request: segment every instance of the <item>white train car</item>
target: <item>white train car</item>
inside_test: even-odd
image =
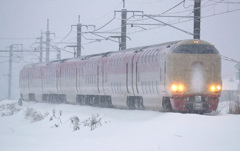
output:
[[[23,68],[20,73],[20,86],[21,98],[24,100],[54,102],[61,102],[78,103],[83,105],[87,105],[122,108],[160,110],[162,111],[171,110],[183,112],[210,112],[216,110],[221,92],[221,58],[219,53],[213,45],[207,42],[200,40],[184,40],[155,45],[135,48],[119,51],[80,57],[80,58],[67,59],[46,63],[32,64]]]

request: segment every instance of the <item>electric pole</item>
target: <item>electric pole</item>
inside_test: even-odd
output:
[[[9,75],[8,80],[8,99],[11,99],[11,90],[12,76],[12,57],[13,45],[10,46],[9,57],[9,72],[8,77]]]
[[[123,9],[120,11],[114,11],[115,13],[117,12],[121,12],[121,37],[119,46],[119,50],[123,50],[127,48],[126,44],[127,46],[127,43],[126,39],[127,37],[127,13],[129,12],[133,13],[134,16],[134,13],[139,13],[139,12],[143,14],[143,11],[127,11],[127,9],[125,9],[125,0],[123,0]]]
[[[193,38],[196,39],[200,39],[200,33],[201,27],[200,29],[201,15],[201,0],[194,0],[194,27],[193,34],[194,32]]]
[[[80,14],[78,17],[78,24],[76,25],[71,25],[71,30],[73,26],[77,26],[77,45],[70,45],[66,47],[73,47],[73,48],[77,47],[77,57],[80,57],[81,55],[82,41],[81,36],[82,38],[82,28],[83,26],[87,28],[88,30],[88,27],[94,27],[95,30],[95,25],[84,25],[80,23]],[[75,53],[74,56],[75,58]]]
[[[49,19],[47,19],[47,25],[46,38],[46,62],[49,62],[49,56],[50,42],[50,37],[49,24]]]
[[[45,41],[46,45],[46,62],[49,62],[49,58],[50,46],[50,35],[52,34],[56,35],[55,34],[50,32],[49,29],[49,19],[47,19],[47,31],[43,34],[46,34],[46,43]]]
[[[122,50],[126,49],[126,38],[127,26],[126,22],[127,24],[127,11],[126,9],[122,9],[121,14],[121,39],[120,46],[120,50]],[[125,7],[125,4],[124,5]]]
[[[82,25],[80,23],[80,14],[78,17],[77,32],[77,57],[80,57],[81,55],[81,39]]]
[[[12,78],[12,61],[13,51],[14,53],[13,49],[14,45],[20,45],[22,48],[23,50],[22,44],[13,44],[10,46],[9,55],[9,67],[8,82],[8,99],[11,99],[11,92]],[[1,52],[3,52],[2,50]]]
[[[42,47],[43,43],[43,39],[42,32],[40,38],[39,36],[40,44],[40,53],[39,62],[42,63],[42,56],[43,52]]]

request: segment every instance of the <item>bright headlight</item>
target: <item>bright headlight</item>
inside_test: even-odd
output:
[[[171,86],[171,90],[174,92],[183,92],[184,90],[184,86],[181,84],[172,84]]]
[[[183,85],[179,85],[178,88],[179,91],[183,91]]]
[[[210,85],[210,90],[211,92],[215,92],[218,91],[216,92],[221,91],[222,88],[221,85],[217,85],[216,87],[216,85],[212,85],[211,87]]]
[[[211,86],[211,91],[215,91],[216,87],[215,89],[215,86]]]
[[[217,90],[221,90],[221,86],[217,86]]]
[[[176,91],[177,90],[177,86],[176,85],[172,85],[171,89],[173,90],[171,91]]]

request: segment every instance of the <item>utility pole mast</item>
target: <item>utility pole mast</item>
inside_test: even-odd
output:
[[[45,41],[46,45],[46,62],[49,62],[49,58],[50,46],[50,35],[52,34],[56,35],[55,34],[50,32],[49,29],[49,19],[47,19],[47,31],[43,34],[46,34],[46,43]]]
[[[11,99],[11,92],[12,78],[12,61],[13,51],[14,53],[13,49],[14,45],[21,45],[21,46],[23,50],[22,44],[13,44],[10,46],[9,55],[9,71],[8,78],[9,76],[8,81],[8,99]],[[3,52],[2,50],[1,52]]]
[[[82,48],[81,43],[81,39],[82,25],[80,23],[80,14],[78,17],[77,32],[77,57],[80,57],[81,55],[81,46]]]
[[[49,62],[49,57],[50,43],[50,37],[49,24],[49,19],[47,19],[47,25],[46,38],[46,62]]]
[[[81,55],[81,50],[82,46],[81,42],[82,44],[82,38],[81,40],[82,34],[81,36],[82,32],[82,28],[83,26],[87,28],[87,30],[89,26],[92,27],[94,27],[95,30],[95,25],[84,25],[80,23],[80,14],[78,17],[78,24],[76,25],[71,25],[71,30],[73,26],[77,26],[77,45],[69,45],[66,47],[73,47],[75,49],[76,46],[77,48],[77,57],[80,57]],[[75,58],[75,53],[74,56]]]
[[[120,36],[121,40],[120,38],[119,50],[123,50],[127,48],[126,43],[127,45],[126,37],[127,39],[127,13],[130,12],[134,14],[135,13],[139,13],[139,12],[143,14],[143,11],[127,11],[127,9],[125,9],[125,0],[123,0],[123,9],[120,11],[114,11],[115,13],[117,12],[121,12],[121,38]]]
[[[9,75],[8,82],[8,99],[11,99],[11,90],[12,76],[12,57],[13,45],[10,46],[9,57],[9,72],[8,77]]]
[[[43,39],[42,32],[40,38],[39,36],[40,44],[40,53],[39,62],[42,63],[42,56],[43,52],[42,47],[43,43]]]
[[[195,39],[200,39],[200,33],[201,27],[200,29],[201,17],[201,0],[194,0],[194,25],[193,34],[194,32],[193,37]]]
[[[126,49],[126,38],[127,26],[126,22],[127,24],[127,10],[126,9],[122,9],[121,14],[121,39],[120,46],[120,50],[122,50]]]

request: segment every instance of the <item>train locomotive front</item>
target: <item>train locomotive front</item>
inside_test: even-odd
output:
[[[211,44],[207,42],[200,40],[188,40],[186,41],[182,41],[173,46],[173,48],[168,53],[166,60],[167,60],[166,81],[166,86],[167,95],[163,101],[163,106],[166,108],[170,108],[175,111],[185,111],[203,113],[215,111],[217,108],[222,87],[221,74],[221,57],[219,53],[215,47]]]

